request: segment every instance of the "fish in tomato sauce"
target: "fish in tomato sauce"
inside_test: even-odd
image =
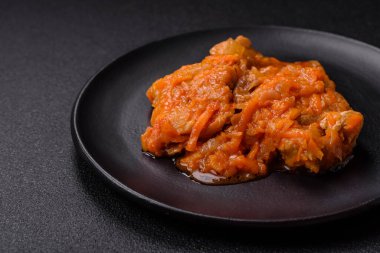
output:
[[[153,107],[150,124],[141,137],[143,151],[148,152],[157,157],[166,156],[175,156],[177,167],[199,181],[207,184],[234,183],[265,177],[270,173],[273,161],[278,161],[289,170],[294,171],[305,169],[316,174],[328,170],[345,161],[352,153],[363,124],[363,114],[352,109],[347,101],[335,88],[335,84],[328,76],[322,65],[318,61],[284,62],[272,57],[266,57],[252,47],[251,41],[247,37],[239,36],[235,39],[228,39],[212,47],[209,54],[199,63],[183,66],[174,72],[155,81],[146,93]]]

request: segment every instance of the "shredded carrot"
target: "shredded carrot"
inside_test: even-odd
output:
[[[202,131],[206,126],[207,123],[217,109],[215,105],[209,105],[206,109],[200,116],[194,125],[191,132],[186,148],[187,151],[195,151],[197,143],[197,141]]]

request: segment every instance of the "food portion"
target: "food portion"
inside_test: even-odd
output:
[[[199,63],[185,66],[153,83],[146,93],[154,109],[151,118],[151,124],[141,137],[143,151],[149,152],[155,156],[176,156],[176,166],[200,182],[211,184],[241,182],[265,176],[279,164],[291,171],[306,169],[313,173],[319,173],[330,169],[344,162],[351,154],[363,124],[363,115],[353,110],[343,96],[335,91],[335,83],[330,80],[321,64],[317,61],[295,62],[283,62],[271,57],[266,57],[252,48],[250,40],[240,35],[235,39],[229,39],[214,46],[206,57]]]

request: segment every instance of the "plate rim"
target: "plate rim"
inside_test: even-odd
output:
[[[197,30],[189,32],[181,33],[157,40],[151,41],[132,49],[110,61],[97,70],[86,82],[80,90],[76,98],[73,106],[71,112],[70,124],[72,137],[75,148],[80,157],[85,159],[95,170],[100,175],[105,178],[107,183],[128,197],[150,208],[165,214],[170,214],[187,219],[197,220],[203,222],[237,226],[242,227],[297,227],[322,223],[346,218],[360,212],[367,210],[376,205],[380,202],[380,196],[364,201],[353,207],[346,208],[342,210],[319,215],[315,215],[306,217],[275,219],[247,219],[223,217],[194,212],[175,207],[150,198],[130,188],[108,173],[106,169],[102,167],[90,153],[83,141],[78,126],[79,122],[78,113],[81,103],[87,91],[95,79],[102,73],[116,64],[125,57],[143,50],[154,45],[180,37],[185,36],[193,36],[197,34],[214,32],[219,31],[245,29],[259,29],[286,30],[296,32],[308,33],[342,40],[373,50],[380,55],[380,48],[358,40],[341,35],[328,32],[310,29],[295,27],[271,25],[252,25],[248,26],[234,26],[220,27],[212,29]]]

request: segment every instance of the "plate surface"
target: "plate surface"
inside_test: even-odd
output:
[[[124,55],[106,67],[90,80],[80,93],[73,109],[72,118],[72,133],[78,152],[88,159],[99,172],[119,189],[138,199],[152,207],[186,218],[192,218],[221,223],[248,226],[285,226],[302,225],[340,218],[377,203],[380,198],[380,137],[378,127],[380,119],[380,50],[371,46],[348,38],[326,33],[292,28],[264,26],[245,28],[231,28],[191,33],[152,43]],[[149,123],[151,107],[145,93],[152,82],[184,65],[200,61],[208,52],[209,48],[218,42],[241,34],[250,38],[255,48],[267,55],[290,61],[315,59],[321,62],[332,80],[336,82],[338,91],[344,95],[354,109],[363,113],[365,120],[363,129],[354,152],[354,157],[342,171],[321,176],[301,175],[292,175],[281,173],[274,173],[265,179],[241,184],[222,186],[206,186],[192,181],[177,170],[170,159],[152,159],[141,152],[140,137]]]

